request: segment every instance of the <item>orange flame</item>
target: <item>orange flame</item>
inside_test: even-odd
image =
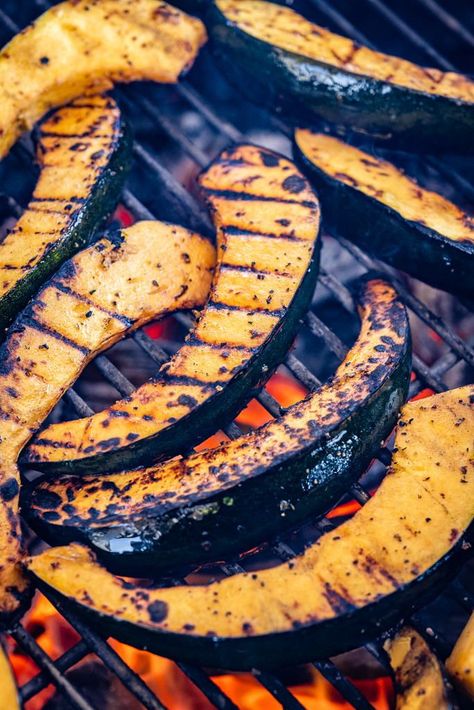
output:
[[[209,710],[213,707],[201,692],[173,662],[150,653],[110,640],[111,644],[127,664],[147,683],[169,710]],[[56,659],[80,640],[76,633],[44,596],[38,593],[30,610],[24,620],[26,628],[50,657]],[[281,706],[251,673],[213,675],[212,680],[243,710],[276,710]],[[308,667],[309,679],[306,683],[292,686],[288,688],[307,710],[349,710],[352,706],[346,702],[328,681],[312,667]],[[389,710],[393,705],[393,689],[391,680],[387,677],[352,681],[377,710]],[[290,377],[277,372],[269,381],[266,389],[283,407],[287,407],[302,399],[307,393],[303,386]],[[11,641],[10,657],[18,682],[21,686],[35,676],[39,670],[33,661]],[[256,400],[252,400],[236,419],[243,428],[256,428],[270,420],[271,416]],[[53,686],[49,686],[25,704],[25,710],[42,710],[55,691]],[[348,516],[361,506],[355,501],[348,501],[328,513],[328,517]],[[201,449],[214,447],[229,438],[222,432],[218,432],[196,448]],[[161,324],[152,324],[149,328],[149,333],[153,338],[161,335]],[[417,396],[427,396],[432,392],[424,391]]]
[[[125,662],[135,671],[170,710],[210,710],[213,706],[196,687],[173,662],[145,651],[141,651],[111,639],[111,644]],[[35,637],[38,644],[55,660],[80,640],[75,632],[43,595],[37,593],[32,607],[24,621],[27,630]],[[276,710],[281,706],[258,681],[254,676],[248,673],[214,675],[211,680],[243,710]],[[312,667],[308,667],[308,683],[290,686],[289,689],[307,710],[349,710],[352,706],[345,701],[327,680]],[[354,680],[354,684],[377,710],[388,710],[392,707],[393,691],[391,680],[386,676],[372,679]],[[36,675],[39,670],[31,659],[12,643],[10,650],[10,657],[18,683],[22,685]],[[49,686],[25,704],[25,710],[42,710],[55,692],[53,686]]]

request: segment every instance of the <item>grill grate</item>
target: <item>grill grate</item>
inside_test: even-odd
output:
[[[121,105],[133,116],[139,110],[153,121],[184,156],[201,168],[229,142],[246,138],[231,122],[216,113],[211,102],[200,93],[192,79],[177,87],[164,90],[150,89],[147,95],[157,96],[156,102],[145,97],[140,89],[130,88],[118,91]],[[20,624],[10,631],[17,644],[39,665],[40,672],[20,689],[21,700],[25,703],[52,682],[73,708],[95,710],[68,679],[65,672],[92,651],[115,674],[144,707],[153,710],[164,708],[162,703],[104,639],[51,593],[49,599],[80,635],[81,640],[54,662],[40,647],[31,634]],[[390,269],[368,257],[353,244],[339,240],[340,250],[363,270],[375,269],[386,273],[395,283],[409,310],[426,324],[445,344],[445,352],[432,364],[425,362],[420,353],[414,354],[413,367],[416,377],[409,388],[412,396],[427,386],[438,392],[447,389],[445,375],[462,362],[474,367],[474,343],[465,342],[452,328],[409,291]],[[147,169],[161,198],[175,212],[175,219],[197,229],[209,229],[208,219],[202,208],[165,166],[161,154],[136,142],[134,149],[136,161]],[[378,0],[364,0],[369,9],[380,21],[379,35],[394,30],[404,39],[406,52],[415,49],[424,60],[429,60],[444,69],[453,69],[451,62],[392,9]],[[213,131],[212,149],[209,153],[189,137],[162,107],[175,101],[198,114],[206,128]],[[435,17],[451,37],[471,48],[474,43],[474,36],[435,0],[416,0],[428,24]],[[328,3],[324,0],[308,0],[322,22],[329,22],[334,28],[365,44],[372,44],[339,8],[343,2]],[[315,666],[354,707],[363,710],[373,707],[329,659],[315,662]],[[228,709],[236,707],[203,670],[180,662],[179,667],[217,708]],[[345,355],[346,347],[330,327],[313,313],[309,311],[303,328],[324,345],[339,360]],[[438,159],[430,158],[423,162],[441,182],[446,179],[457,188],[459,196],[469,198],[474,195],[474,187],[466,178]],[[278,677],[270,673],[254,670],[253,675],[284,708],[303,708]],[[344,284],[323,268],[320,273],[319,286],[347,312],[353,314],[352,298]],[[129,394],[134,387],[106,355],[95,359],[95,365],[105,380],[122,395]],[[158,364],[168,358],[167,343],[152,340],[142,330],[133,335],[134,342]],[[318,386],[321,381],[291,352],[284,361],[286,367],[308,390]],[[122,202],[137,219],[158,219],[133,191],[124,190]],[[64,398],[79,417],[93,412],[88,403],[72,388]],[[472,598],[457,581],[450,588],[452,597],[468,612],[472,607]],[[280,406],[264,388],[257,397],[260,404],[274,416],[280,413]],[[4,35],[15,33],[19,29],[14,19],[0,8],[0,29]],[[271,551],[281,559],[288,559],[294,554],[289,544],[283,539],[272,542]],[[22,141],[13,151],[25,165],[31,164],[31,154],[26,143]],[[370,495],[359,483],[351,488],[351,495],[363,506]],[[42,12],[51,4],[45,0],[31,0],[32,14]],[[221,569],[227,575],[243,570],[239,561],[231,561]],[[9,196],[7,205],[12,215],[18,216],[22,208]],[[231,423],[224,430],[232,438],[242,433],[237,424]],[[384,661],[378,644],[368,644],[367,649],[379,660]],[[267,122],[284,135],[289,131],[275,119],[268,118]],[[390,453],[382,448],[377,457],[384,466],[390,461]],[[317,525],[322,533],[334,525],[324,517]],[[433,645],[439,649],[446,645],[439,634],[433,633]],[[193,322],[190,316],[178,315],[177,320],[187,327]]]

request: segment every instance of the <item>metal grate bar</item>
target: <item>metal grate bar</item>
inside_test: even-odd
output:
[[[200,208],[176,180],[149,151],[138,145],[135,148],[135,154],[152,172],[157,183],[162,187],[167,199],[175,193],[179,196],[175,199],[177,211],[181,207],[181,214],[189,222],[189,218],[195,219]],[[241,134],[229,124],[222,121],[193,88],[187,85],[178,89],[178,93],[203,115],[213,127],[219,130],[221,134],[232,140],[240,139]],[[153,105],[149,103],[150,114],[180,146],[189,155],[200,165],[206,165],[209,159],[207,155],[193,144],[188,138],[165,117],[164,122]],[[217,707],[235,707],[204,673],[196,669],[192,669],[193,677],[189,676],[190,668],[185,669],[188,675]],[[448,343],[453,349],[439,359],[435,365],[430,368],[420,361],[418,369],[424,369],[420,376],[435,377],[443,373],[459,361],[456,356],[465,357],[456,350],[464,345],[461,340],[455,347]],[[323,284],[346,309],[353,311],[352,300],[347,289],[333,277],[324,273],[320,279]],[[122,671],[125,677],[124,682],[139,697],[147,708],[153,708],[162,707],[144,683],[139,687],[138,691],[130,680],[131,670],[117,657],[122,664]],[[295,376],[309,388],[319,385],[319,380],[301,363],[291,354],[287,357],[286,366]],[[167,357],[166,353],[142,332],[134,334],[135,341],[157,362]],[[322,337],[326,343],[331,343],[333,352],[339,350],[338,357],[342,357],[345,351],[345,346],[329,329],[323,322],[316,319],[316,327],[319,332],[318,337]],[[153,219],[154,215],[130,192],[126,190],[123,202],[131,211],[142,219]],[[351,699],[356,707],[371,707],[364,698],[350,695],[353,691],[358,692],[342,675],[342,682],[338,678],[330,681],[339,688],[344,696]],[[107,648],[111,651],[110,647],[78,620],[79,624],[85,629],[76,628],[86,638],[85,631],[89,631],[95,641],[99,641],[105,648],[101,647],[102,656],[96,651],[106,665],[116,672],[114,665],[118,659],[107,656]],[[359,502],[364,502],[368,494],[363,488],[356,485],[352,490],[352,494],[358,498]],[[91,411],[72,389],[66,396],[80,408],[86,407]],[[338,13],[330,8],[334,16],[340,16],[338,22],[345,22],[348,34],[354,35],[350,23]],[[240,565],[230,563],[224,566],[227,573],[231,574],[241,570]],[[270,680],[273,690],[273,694],[278,700],[277,693],[282,691],[274,684],[280,682],[269,675]],[[278,548],[280,552],[285,549],[293,556],[291,549],[283,543],[278,543]],[[231,424],[231,435],[236,436],[241,433],[238,428]],[[323,530],[333,523],[324,519],[320,523]],[[432,328],[431,319],[434,315],[427,311],[428,323]],[[47,7],[47,3],[42,0],[34,0],[43,7]],[[329,662],[325,669],[329,676],[332,671]],[[207,682],[218,689],[216,694],[211,686],[204,687]],[[182,208],[181,195],[186,201],[186,207]],[[313,0],[315,5],[327,5],[317,0]],[[286,132],[284,127],[278,121],[278,127]],[[144,693],[145,703],[140,696],[139,692]],[[401,295],[405,299],[406,290]],[[284,690],[289,695],[289,691],[283,686]],[[420,386],[419,380],[414,386]],[[267,393],[263,392],[264,401]],[[360,33],[361,41],[365,41]],[[273,400],[274,404],[279,408],[277,403]],[[350,685],[347,689],[344,684]],[[143,102],[143,97],[138,100]],[[65,616],[69,618],[69,612]]]
[[[124,397],[131,395],[136,389],[132,384],[112,362],[105,356],[102,355],[95,358],[94,363],[99,371],[116,390]]]
[[[313,663],[314,667],[334,686],[341,690],[343,696],[356,708],[360,710],[375,710],[373,705],[367,701],[365,697],[341,672],[330,660],[326,660]]]
[[[207,119],[209,123],[221,133],[229,138],[233,142],[239,142],[244,139],[244,135],[230,123],[221,119],[216,113],[200,96],[195,90],[190,83],[186,81],[177,85],[177,92],[183,97],[202,115]]]
[[[464,41],[474,47],[474,35],[451,14],[442,7],[434,0],[415,0],[428,10],[442,22],[446,25],[445,26],[461,37]]]
[[[61,598],[51,590],[47,590],[46,596],[62,615],[79,634],[90,650],[98,656],[110,670],[114,672],[123,684],[144,706],[148,710],[167,710],[164,706],[144,682],[121,658],[112,647],[91,629],[70,607],[65,605]]]
[[[272,674],[261,670],[254,669],[252,672],[254,676],[272,695],[282,706],[286,710],[305,710],[304,706],[299,702],[296,698],[286,687],[279,678]]]
[[[39,667],[45,671],[62,695],[78,710],[95,710],[89,703],[60,671],[45,651],[40,647],[29,633],[20,625],[11,632],[11,636],[15,639],[19,646],[23,648]]]
[[[362,264],[369,269],[375,268],[385,274],[394,284],[407,306],[422,320],[439,335],[446,344],[463,359],[472,366],[474,366],[474,349],[470,348],[444,321],[425,306],[421,301],[408,291],[399,279],[393,276],[393,272],[388,269],[382,262],[370,258],[353,243],[341,238],[340,240],[344,247]]]
[[[63,672],[72,667],[90,653],[88,648],[84,641],[81,640],[74,646],[63,654],[61,657],[53,662],[58,671]],[[42,670],[29,681],[22,686],[20,690],[21,699],[23,703],[33,697],[50,684],[51,680],[50,676]]]
[[[427,55],[436,62],[445,70],[453,70],[454,68],[452,64],[417,32],[403,20],[393,11],[379,0],[366,0],[374,9],[388,20],[391,25],[412,42],[412,44],[422,50]]]
[[[186,663],[177,662],[176,664],[189,679],[195,684],[214,706],[220,710],[238,710],[238,707],[228,698],[205,672],[197,667]]]

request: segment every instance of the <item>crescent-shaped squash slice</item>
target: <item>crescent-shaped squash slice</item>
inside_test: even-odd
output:
[[[20,567],[21,553],[20,530],[18,515],[19,474],[16,462],[22,448],[93,356],[111,345],[126,333],[151,319],[179,309],[202,305],[209,289],[215,252],[208,240],[183,228],[157,222],[142,222],[118,233],[112,239],[103,239],[66,262],[11,326],[0,352],[0,622],[16,611],[28,597],[27,584]]]
[[[2,645],[0,643],[0,699],[4,710],[21,710],[16,683],[6,652]]]
[[[446,662],[446,668],[456,686],[460,688],[470,699],[474,701],[474,613],[472,613],[467,623],[457,641],[451,654]]]
[[[331,380],[305,400],[289,408],[281,418],[244,437],[182,459],[175,459],[155,467],[107,476],[70,476],[42,483],[29,494],[23,506],[31,525],[46,539],[54,544],[75,540],[88,542],[111,570],[125,574],[156,574],[157,570],[189,562],[228,558],[230,553],[251,548],[285,527],[325,511],[365,469],[385,438],[395,425],[399,409],[405,400],[410,375],[410,342],[408,321],[404,307],[392,287],[379,280],[361,282],[355,298],[363,321],[359,338]]]
[[[152,80],[163,83],[176,83],[185,70],[189,68],[206,39],[205,28],[200,21],[159,0],[68,0],[50,8],[33,23],[12,39],[0,52],[0,102],[2,109],[0,120],[0,157],[4,156],[23,131],[30,129],[44,113],[77,97],[110,89],[115,82],[128,82],[136,80]]]
[[[302,555],[269,569],[238,574],[203,586],[149,587],[115,577],[97,562],[92,551],[78,544],[50,549],[29,560],[29,568],[39,583],[57,592],[104,626],[104,630],[125,642],[172,658],[228,669],[281,666],[335,654],[360,645],[379,634],[439,590],[439,586],[455,571],[463,551],[462,537],[469,532],[474,514],[474,386],[469,386],[406,404],[402,411],[391,469],[375,495],[348,521],[315,542]]]
[[[440,195],[422,188],[393,164],[362,151],[334,137],[304,129],[297,129],[295,133],[295,150],[302,167],[314,184],[322,201],[325,220],[336,233],[355,242],[369,252],[391,264],[435,286],[469,297],[474,298],[474,220],[457,206]]]
[[[202,175],[200,182],[211,208],[217,229],[218,263],[209,300],[198,322],[174,357],[159,370],[157,374],[129,397],[90,417],[53,425],[41,432],[28,449],[26,461],[47,472],[98,472],[122,470],[185,451],[231,419],[252,395],[252,389],[267,379],[283,358],[309,305],[317,276],[319,259],[319,204],[308,183],[290,161],[268,150],[249,145],[241,145],[224,152]]]
[[[30,202],[14,228],[0,244],[0,338],[6,328],[31,297],[60,264],[86,244],[92,233],[115,206],[125,178],[130,152],[130,139],[118,106],[112,98],[105,96],[95,96],[78,100],[54,112],[40,127],[37,153],[41,171]]]
[[[447,680],[444,668],[425,640],[417,631],[410,627],[403,627],[396,635],[385,642],[384,648],[388,655],[394,676],[396,695],[396,710],[454,710],[457,706],[452,701],[452,688]]]
[[[205,17],[213,47],[222,68],[237,87],[258,104],[265,102],[272,110],[279,109],[298,121],[323,119],[401,146],[417,150],[472,151],[474,144],[474,83],[469,77],[432,68],[425,68],[400,58],[379,53],[316,25],[285,5],[257,0],[218,0],[209,3]]]

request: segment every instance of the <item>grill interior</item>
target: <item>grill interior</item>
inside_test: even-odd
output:
[[[165,219],[203,230],[210,230],[208,218],[193,194],[193,178],[227,143],[243,140],[263,144],[289,155],[288,127],[279,120],[244,102],[221,77],[206,49],[187,80],[175,88],[140,85],[116,90],[117,97],[135,129],[134,164],[121,204],[137,219]],[[474,364],[474,323],[466,306],[448,297],[440,302],[433,291],[404,277],[370,258],[351,243],[325,235],[320,275],[312,309],[308,312],[295,347],[280,368],[301,382],[308,389],[313,389],[332,372],[354,337],[357,321],[347,283],[360,273],[374,269],[387,275],[395,284],[409,310],[415,335],[411,397],[428,388],[437,392],[471,381]],[[474,37],[467,23],[468,4],[458,0],[448,6],[432,0],[414,0],[410,7],[393,9],[398,3],[364,0],[362,12],[343,0],[328,3],[322,0],[294,4],[315,21],[363,43],[444,69],[468,71]],[[193,320],[190,314],[179,314],[171,319],[164,339],[153,339],[142,330],[95,360],[53,413],[53,419],[85,416],[120,396],[128,394],[177,348]],[[52,682],[73,708],[93,709],[64,673],[92,651],[147,709],[164,708],[162,702],[98,633],[51,595],[50,600],[82,637],[78,643],[53,663],[21,623],[11,630],[11,636],[42,670],[19,690],[24,703]],[[474,190],[466,165],[461,159],[420,158],[399,153],[389,156],[428,187],[434,187],[464,206],[473,198]],[[473,607],[473,591],[462,583],[462,574],[437,601],[409,622],[427,632],[438,655],[446,657],[452,642],[448,629],[441,628],[441,617],[451,616],[461,624]],[[28,181],[32,176],[32,155],[29,139],[22,139],[1,167],[3,192],[0,196],[0,216],[6,224],[18,216],[27,197]],[[289,559],[308,539],[328,530],[333,523],[325,517],[314,524],[271,541],[251,555],[229,561],[218,570],[209,566],[200,570],[200,575],[230,575],[256,564],[263,558]],[[0,38],[3,43],[50,4],[44,0],[17,3],[7,0],[0,11]],[[365,709],[373,707],[329,658],[313,664],[355,708]],[[178,666],[217,708],[236,708],[204,670],[181,662]],[[388,448],[381,448],[377,460],[361,481],[347,493],[362,505],[369,499],[368,489],[380,479],[391,457]],[[285,708],[303,708],[278,675],[254,670],[255,677]],[[266,388],[259,393],[257,400],[272,416],[278,416],[282,409]],[[369,652],[385,664],[379,641],[367,645]],[[224,429],[229,437],[239,436],[242,430],[234,421]],[[33,550],[39,541],[31,539]]]

